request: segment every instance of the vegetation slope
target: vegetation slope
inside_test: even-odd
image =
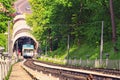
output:
[[[118,59],[120,55],[120,18],[119,13],[120,15],[120,9],[119,0],[113,0],[113,6],[116,30],[116,35],[117,39],[115,43],[113,45],[112,40],[112,30],[110,8],[109,0],[61,0],[29,0],[32,8],[33,13],[32,14],[27,16],[27,23],[33,27],[33,33],[39,42],[40,44],[40,50],[41,54],[44,54],[51,57],[66,58],[66,57],[73,58],[81,58],[85,59],[89,56],[90,59],[94,59],[99,58],[100,54],[101,35],[101,31],[102,21],[104,21],[104,31],[103,36],[104,34],[103,41],[104,39],[103,52],[103,58],[106,58],[106,53],[109,54],[110,58],[113,59]],[[68,42],[69,40],[69,45],[70,49],[68,54]],[[114,46],[116,49],[116,51],[114,51]]]

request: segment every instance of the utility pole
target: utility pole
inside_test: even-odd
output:
[[[67,59],[69,59],[69,53],[70,43],[69,45],[70,41],[70,36],[68,35],[67,47],[68,51]]]
[[[6,42],[6,51],[8,54],[8,31],[4,33],[6,36],[7,37]]]
[[[8,54],[10,54],[11,56],[10,49],[10,21],[8,21]]]
[[[103,48],[103,33],[104,25],[104,21],[102,21],[101,34],[101,39],[100,52],[100,64],[102,64],[102,60]]]
[[[114,47],[114,52],[116,52],[116,46],[115,48],[116,38],[116,30],[114,17],[113,4],[113,0],[110,0],[110,12],[111,16],[112,28],[112,40]]]

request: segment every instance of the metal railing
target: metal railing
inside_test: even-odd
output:
[[[4,80],[8,73],[10,69],[11,65],[12,65],[18,60],[14,59],[5,59],[5,60],[0,58],[0,80]]]

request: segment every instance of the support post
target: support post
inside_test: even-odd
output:
[[[100,64],[102,64],[102,60],[103,48],[103,33],[104,25],[104,21],[102,21],[101,34],[101,39],[100,52]]]
[[[69,61],[69,50],[70,46],[69,42],[70,40],[70,36],[68,34],[68,38],[67,45],[68,52],[67,55],[68,53],[67,58]]]
[[[10,49],[10,21],[8,21],[8,54],[10,54],[11,56]]]
[[[17,56],[17,60],[18,58],[18,39],[16,42],[16,51],[17,55],[16,53]]]
[[[2,61],[0,61],[0,80],[2,80]]]

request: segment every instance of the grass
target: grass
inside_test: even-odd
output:
[[[10,68],[6,77],[5,76],[5,80],[9,80],[10,75],[12,70],[13,65],[11,66],[10,67]]]
[[[65,59],[68,57],[70,58],[68,59],[79,59],[86,60],[88,58],[91,60],[99,59],[100,53],[100,46],[96,45],[96,46],[85,44],[81,44],[83,45],[77,46],[76,45],[70,46],[69,55],[67,49],[68,48],[60,48],[52,52],[47,54],[47,57],[53,58],[60,59],[64,60]],[[106,53],[110,54],[109,55],[109,59],[120,59],[120,52],[116,53],[114,53],[114,51],[112,47],[112,43],[110,42],[106,42],[108,43],[104,43],[103,50],[103,57],[101,58],[106,59]]]
[[[79,46],[74,45],[70,47],[69,54],[68,56],[67,48],[60,48],[55,51],[52,52],[47,54],[48,55],[43,55],[42,58],[40,56],[39,60],[47,62],[51,62],[53,63],[65,65],[68,63],[66,63],[67,61],[66,59],[69,55],[69,59],[75,59],[84,61],[88,60],[88,56],[89,58],[89,60],[94,60],[99,59],[100,53],[100,46],[95,45],[97,46],[95,46],[86,44],[83,44]],[[104,43],[103,52],[102,60],[103,58],[104,62],[106,59],[106,53],[109,54],[109,60],[117,60],[119,59],[120,61],[120,52],[116,53],[114,53],[114,49],[113,49],[111,44],[113,43],[108,42],[106,43]],[[97,66],[95,67],[100,68],[106,68],[106,66],[105,62],[104,63]],[[84,64],[80,65],[78,64],[71,64],[70,62],[70,65],[79,66],[84,66]],[[118,66],[115,62],[115,64],[113,64],[113,68],[114,68],[118,69],[117,65]],[[94,65],[90,63],[91,64],[87,64],[87,65],[85,64],[87,67],[90,67]]]
[[[42,56],[42,57],[38,59],[41,61],[42,61],[54,63],[62,65],[65,65],[66,64],[66,60],[54,58],[46,57],[47,56]]]

